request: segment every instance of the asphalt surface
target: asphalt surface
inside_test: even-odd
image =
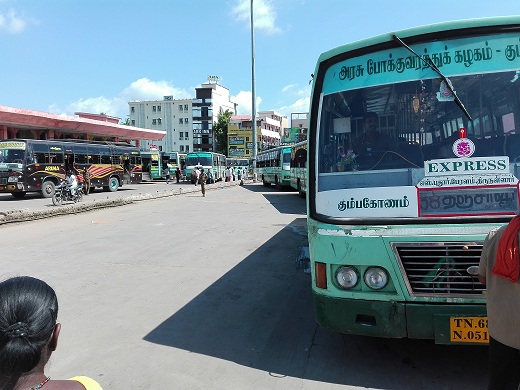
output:
[[[436,345],[430,340],[390,340],[339,334],[320,327],[315,323],[309,275],[304,272],[298,259],[307,243],[305,203],[295,192],[281,191],[251,183],[241,186],[232,182],[209,185],[206,197],[202,197],[199,187],[187,183],[173,184],[157,183],[124,187],[116,193],[95,192],[80,204],[55,207],[49,199],[36,198],[17,201],[11,211],[6,208],[14,202],[0,196],[3,223],[0,227],[3,246],[1,279],[15,275],[31,275],[45,280],[56,290],[60,304],[58,319],[62,326],[58,348],[47,367],[47,373],[54,379],[70,378],[75,375],[87,375],[97,380],[106,389],[267,389],[327,390],[331,389],[448,390],[486,389],[486,347]]]

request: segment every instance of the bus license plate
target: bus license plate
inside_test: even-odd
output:
[[[450,341],[453,343],[489,343],[488,326],[488,321],[487,317],[450,317]]]

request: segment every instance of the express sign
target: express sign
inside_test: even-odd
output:
[[[501,156],[497,157],[460,158],[456,159],[430,160],[425,162],[425,176],[456,175],[481,174],[486,174],[509,173],[509,157],[505,156]]]

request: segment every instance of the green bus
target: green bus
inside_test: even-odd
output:
[[[178,152],[168,152],[156,150],[152,150],[150,151],[141,151],[141,155],[143,166],[143,172],[150,175],[149,176],[151,180],[164,180],[166,177],[164,171],[165,167],[169,167],[170,175],[174,179],[176,169],[179,168],[182,172],[183,165],[185,162],[186,154]]]
[[[186,155],[186,178],[194,183],[194,179],[192,177],[192,172],[197,168],[204,168],[204,169],[208,176],[208,183],[213,183],[219,181],[223,181],[225,178],[226,160],[226,156],[222,154],[213,152],[191,152]]]
[[[257,153],[256,168],[256,175],[259,180],[262,180],[263,185],[267,187],[273,184],[279,189],[286,187],[290,187],[290,175],[291,153],[291,146],[279,146],[274,148],[261,151]]]
[[[476,276],[484,239],[491,229],[505,224],[519,211],[520,143],[520,16],[449,22],[399,31],[344,45],[323,53],[318,59],[313,78],[308,139],[308,231],[314,305],[317,322],[323,326],[343,333],[392,338],[434,339],[437,344],[488,343],[485,290]]]
[[[305,197],[307,189],[307,141],[303,141],[295,144],[291,146],[290,180],[290,184],[292,188],[296,190],[301,198]]]

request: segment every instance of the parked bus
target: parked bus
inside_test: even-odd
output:
[[[304,198],[307,190],[307,141],[302,141],[291,146],[290,180],[290,184],[292,188],[298,191],[298,195],[302,198]]]
[[[81,183],[88,174],[91,187],[101,187],[106,191],[115,191],[125,183],[136,183],[141,182],[141,160],[139,150],[131,145],[123,143],[103,142],[76,140],[50,140],[10,139],[0,141],[0,193],[10,192],[15,198],[23,198],[27,192],[40,192],[43,197],[48,198],[52,197],[55,187],[65,176],[68,170],[75,169]]]
[[[208,183],[213,183],[219,181],[223,181],[225,177],[226,161],[226,157],[225,155],[213,152],[191,152],[186,155],[186,178],[193,181],[191,178],[191,174],[196,167],[202,167],[208,175]]]
[[[520,17],[505,17],[443,23],[388,34],[338,47],[322,54],[318,60],[313,79],[310,113],[308,183],[308,229],[315,314],[320,325],[343,333],[394,338],[434,339],[438,343],[488,343],[484,285],[480,284],[476,275],[484,239],[491,229],[506,224],[519,210],[518,179],[520,172]]]
[[[143,176],[143,180],[154,180],[162,178],[162,160],[160,155],[161,151],[156,150],[156,151],[140,151],[142,162]]]
[[[168,152],[156,150],[150,151],[142,151],[141,155],[143,166],[143,172],[149,174],[150,180],[165,179],[166,177],[164,171],[165,167],[169,166],[170,176],[175,178],[175,172],[178,167],[182,172],[182,167],[185,161],[186,154],[178,152]]]
[[[230,167],[235,169],[238,173],[239,170],[241,173],[246,172],[247,175],[249,175],[250,167],[251,167],[250,160],[246,158],[227,157],[226,161],[226,165]],[[245,180],[248,177],[244,177]]]
[[[274,148],[258,152],[256,163],[256,173],[258,179],[262,180],[263,185],[267,187],[274,183],[277,189],[290,186],[290,174],[291,152],[291,146],[279,146]]]

